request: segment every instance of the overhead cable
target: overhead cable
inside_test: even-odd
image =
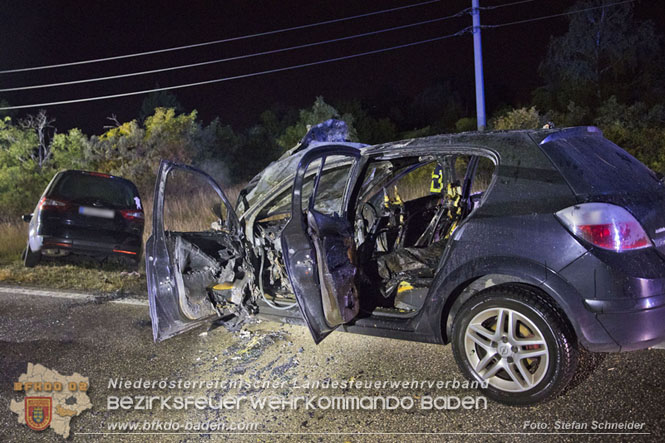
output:
[[[104,62],[109,61],[136,57],[207,46],[234,41],[270,35],[335,23],[392,12],[426,5],[438,2],[441,0],[428,0],[423,2],[371,12],[335,19],[328,20],[302,25],[234,37],[199,43],[154,50],[122,55],[55,64],[12,69],[0,70],[0,74],[4,74],[49,69]]]
[[[519,24],[544,20],[564,16],[571,15],[604,8],[608,7],[617,6],[623,4],[631,3],[636,0],[625,0],[619,2],[611,3],[598,6],[575,10],[569,11],[562,13],[555,14],[527,19],[514,21],[505,23],[495,24],[489,24],[481,25],[481,28],[499,28]]]
[[[25,90],[48,88],[103,81],[144,75],[198,67],[261,56],[279,53],[327,44],[369,36],[376,35],[392,31],[404,29],[442,21],[465,15],[466,9],[455,14],[413,23],[347,36],[315,42],[303,44],[282,48],[241,55],[194,63],[162,68],[122,74],[92,78],[68,81],[7,88],[0,89],[0,92],[9,92]]]
[[[343,56],[278,68],[221,78],[184,84],[116,94],[50,102],[14,106],[0,107],[0,111],[52,106],[95,101],[138,95],[205,85],[258,76],[274,73],[293,70],[311,66],[319,65],[371,55],[414,46],[442,40],[462,35],[471,31],[472,27],[468,26],[455,33],[417,41],[379,49]]]

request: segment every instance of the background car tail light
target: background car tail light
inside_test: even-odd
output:
[[[641,225],[627,210],[619,206],[605,203],[586,203],[565,208],[555,214],[569,230],[576,236],[598,247],[619,252],[645,248],[653,245],[651,241]]]
[[[43,197],[40,201],[38,206],[40,210],[51,210],[64,211],[69,207],[69,203],[64,201]]]
[[[143,211],[137,210],[121,210],[121,215],[126,219],[130,221],[143,221],[144,219],[144,215]]]

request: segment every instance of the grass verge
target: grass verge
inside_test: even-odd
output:
[[[126,271],[116,266],[107,265],[99,266],[84,266],[67,263],[49,263],[41,264],[33,268],[26,268],[19,260],[13,263],[0,265],[0,283],[24,286],[42,287],[53,289],[70,289],[104,293],[119,292],[138,295],[147,293],[146,286],[145,271],[135,272]]]
[[[28,224],[24,222],[6,223],[0,223],[0,265],[8,264],[20,260],[21,253],[25,247],[27,242],[28,228]]]

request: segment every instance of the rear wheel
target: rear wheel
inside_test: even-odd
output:
[[[496,401],[513,405],[528,405],[548,400],[562,391],[572,379],[577,365],[578,351],[572,330],[558,309],[538,292],[527,288],[507,286],[492,288],[478,294],[463,304],[455,318],[453,326],[453,351],[459,367],[468,378],[487,383],[485,394]]]
[[[24,263],[25,267],[33,267],[40,263],[41,257],[41,253],[32,251],[29,244],[27,244],[26,248],[23,252],[22,256]]]

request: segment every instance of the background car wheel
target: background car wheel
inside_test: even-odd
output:
[[[28,244],[23,252],[22,256],[24,263],[25,267],[33,267],[40,263],[41,257],[41,252],[33,252]]]
[[[493,287],[478,294],[463,304],[454,319],[452,335],[453,352],[460,370],[471,380],[485,381],[489,384],[483,391],[489,397],[499,402],[514,405],[528,405],[545,401],[557,395],[568,385],[575,373],[578,360],[578,350],[573,331],[557,308],[537,291],[517,286]]]

